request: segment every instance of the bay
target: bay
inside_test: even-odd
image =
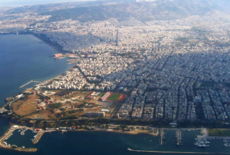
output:
[[[50,46],[45,43],[39,39],[31,35],[1,35],[0,38],[0,102],[2,106],[4,99],[22,91],[19,87],[24,84],[31,80],[36,80],[40,81],[48,79],[58,75],[66,71],[69,66],[64,59],[60,60],[56,60],[52,57],[54,53],[58,52]]]

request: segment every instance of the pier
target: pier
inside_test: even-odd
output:
[[[165,136],[164,129],[160,129],[160,144],[163,145],[164,144],[164,140]]]
[[[21,89],[33,83],[39,83],[39,81],[32,80],[28,81],[28,82],[24,84],[19,87]]]
[[[2,107],[2,109],[0,106],[0,114],[4,114],[4,113],[8,112],[7,108],[6,110],[5,107]]]
[[[181,130],[177,129],[179,130],[176,130],[176,137],[177,143],[176,141],[177,145],[181,145],[182,141],[182,135]]]
[[[36,135],[35,135],[33,140],[32,141],[33,144],[37,144],[45,133],[43,130],[39,130]]]
[[[166,154],[197,154],[210,155],[214,154],[223,155],[229,155],[229,153],[222,153],[208,152],[187,152],[173,151],[164,151],[150,150],[138,150],[129,148],[126,150],[133,152],[147,153],[151,153]]]
[[[158,128],[154,128],[152,134],[154,136],[158,136],[159,134],[159,129]]]

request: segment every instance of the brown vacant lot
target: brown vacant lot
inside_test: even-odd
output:
[[[35,112],[36,112],[36,100],[39,98],[35,95],[31,95],[29,96],[25,99],[23,99],[13,103],[12,106],[13,110],[16,114],[20,116],[24,116],[29,115]]]

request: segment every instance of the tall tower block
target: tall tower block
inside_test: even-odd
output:
[[[116,46],[120,45],[119,44],[119,30],[117,28],[116,33]]]

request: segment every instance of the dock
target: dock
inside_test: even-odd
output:
[[[163,145],[164,144],[165,136],[164,129],[160,129],[160,144]]]
[[[158,128],[154,128],[152,134],[154,136],[158,136],[159,134],[159,129]]]
[[[6,107],[0,107],[0,114],[3,114],[9,111],[6,109],[4,108]]]
[[[220,155],[229,155],[229,153],[223,153],[207,152],[188,152],[172,151],[165,151],[149,150],[138,150],[130,148],[129,148],[126,150],[133,152],[146,153],[150,153],[165,154],[178,154],[176,155],[181,154],[196,154],[209,155],[213,155],[211,154],[215,155],[217,154]]]
[[[177,140],[176,144],[178,145],[181,145],[182,141],[182,134],[181,130],[177,129],[179,130],[176,130],[176,142]]]
[[[41,131],[38,131],[36,135],[35,135],[33,140],[32,138],[32,143],[35,144],[37,144],[45,133],[43,130],[39,130]]]
[[[28,81],[28,82],[24,84],[19,87],[21,89],[33,83],[39,83],[39,81],[32,80]]]

